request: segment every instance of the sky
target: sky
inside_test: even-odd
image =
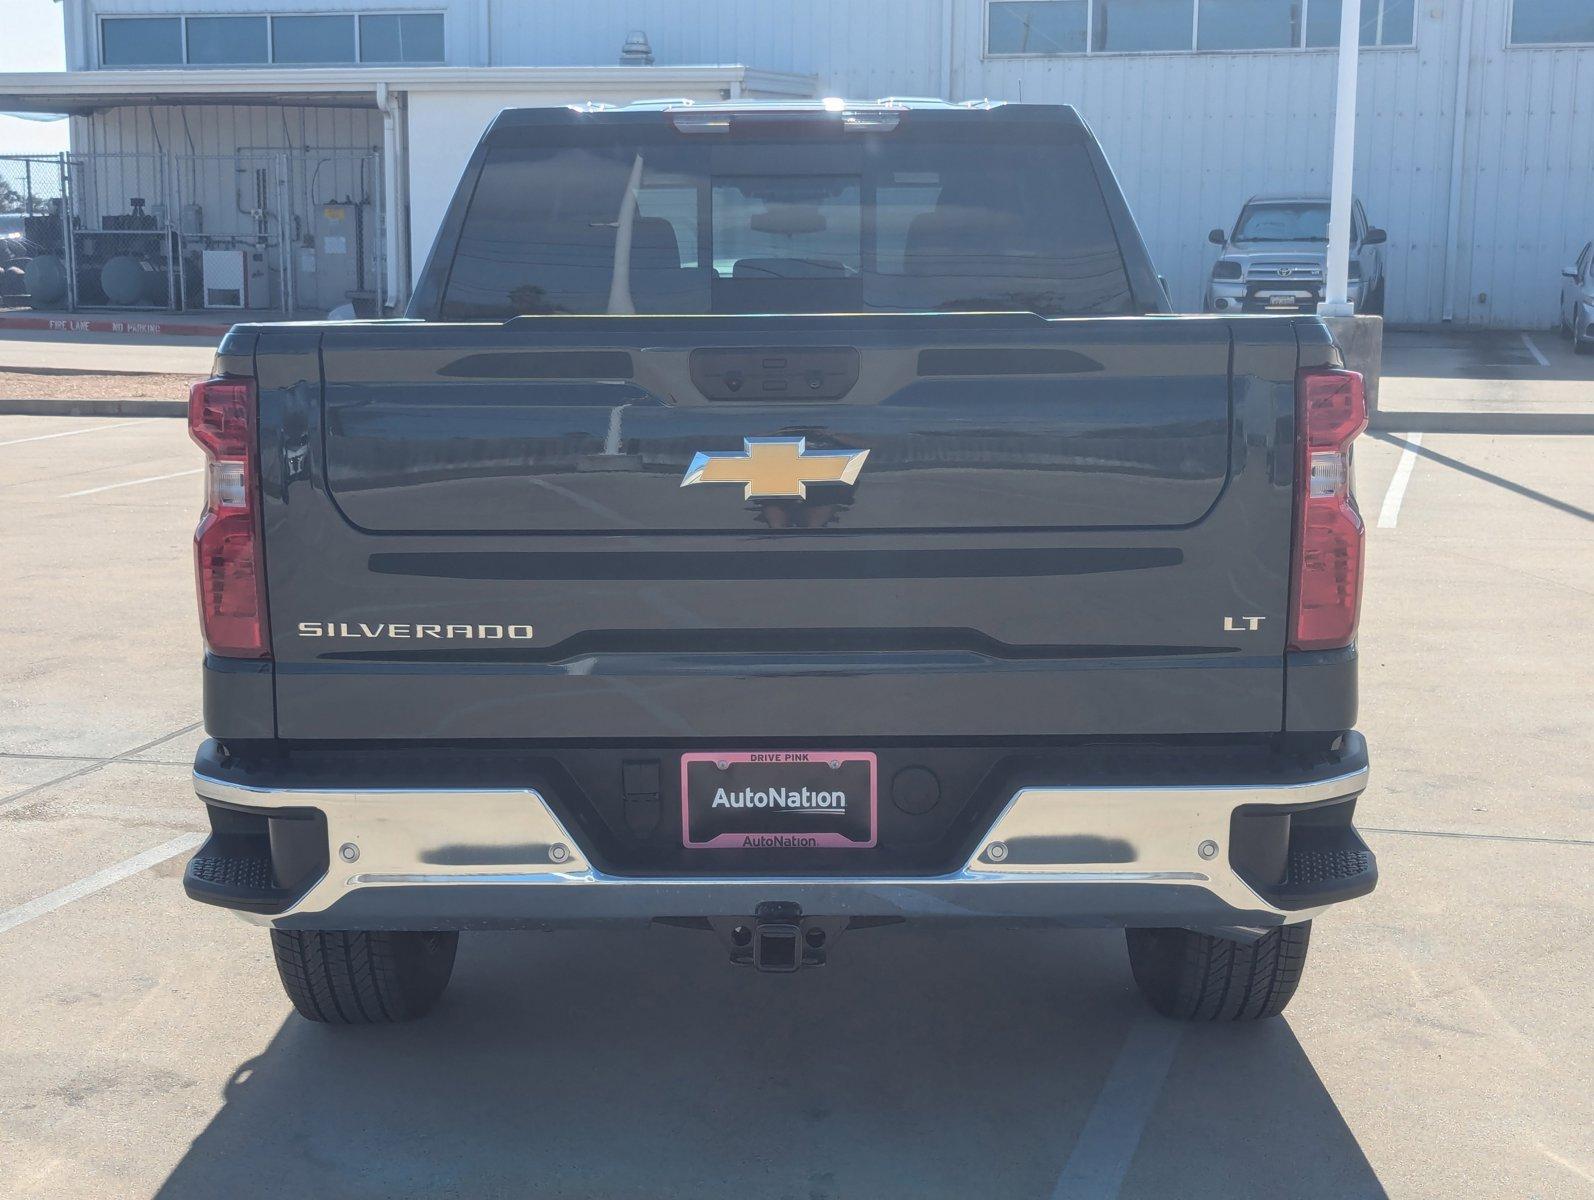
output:
[[[64,66],[64,44],[61,5],[52,0],[0,0],[0,73],[62,70]],[[43,122],[0,116],[0,155],[24,153],[52,153],[68,148],[68,123],[64,120]]]

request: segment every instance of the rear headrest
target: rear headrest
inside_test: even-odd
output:
[[[681,265],[678,239],[674,228],[669,220],[659,217],[638,217],[634,219],[632,230],[632,265],[656,269],[679,269]]]

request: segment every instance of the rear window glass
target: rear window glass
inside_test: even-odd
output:
[[[1308,202],[1253,204],[1245,207],[1237,224],[1234,241],[1270,241],[1277,242],[1300,241],[1327,241],[1330,212],[1326,204]]]
[[[503,319],[522,314],[653,314],[977,311],[1029,311],[1048,316],[1134,312],[1124,265],[1088,154],[1078,141],[1050,144],[1033,126],[1007,141],[968,135],[942,140],[931,132],[781,138],[684,134],[655,128],[642,136],[602,126],[588,131],[548,130],[548,143],[491,148],[468,207],[442,303],[444,320]]]

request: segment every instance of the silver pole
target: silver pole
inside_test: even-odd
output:
[[[1318,312],[1325,316],[1350,317],[1354,311],[1348,297],[1349,246],[1353,189],[1354,148],[1361,0],[1343,0],[1338,62],[1326,291]]]
[[[61,196],[60,215],[67,280],[67,301],[68,311],[78,311],[78,299],[75,236],[73,226],[73,211],[76,206],[75,189],[71,187],[70,161],[66,153],[61,151],[58,155],[58,170],[60,174],[60,192]]]
[[[1455,280],[1458,263],[1461,216],[1461,192],[1463,184],[1466,141],[1466,110],[1469,88],[1471,38],[1473,17],[1471,0],[1462,0],[1460,7],[1460,23],[1453,108],[1450,175],[1447,199],[1446,239],[1443,259],[1442,320],[1447,323],[1454,320],[1456,313]]]

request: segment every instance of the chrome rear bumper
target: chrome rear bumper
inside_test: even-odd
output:
[[[1350,803],[1367,785],[1363,768],[1284,786],[1180,787],[1032,787],[1017,791],[958,871],[931,877],[624,877],[600,871],[536,790],[293,790],[258,788],[195,773],[196,792],[211,808],[217,836],[200,849],[185,881],[190,896],[237,909],[249,921],[289,928],[489,928],[669,917],[741,917],[768,901],[792,901],[808,914],[829,916],[1036,920],[1065,925],[1265,926],[1307,920],[1329,903],[1371,890],[1377,872],[1349,822]],[[305,814],[324,825],[325,871],[274,906],[240,904],[223,897],[205,879],[251,877],[251,872],[217,857],[224,842],[216,817],[231,810],[263,816]],[[1307,843],[1259,869],[1255,866],[1255,830],[1290,839],[1292,819],[1308,828]],[[1312,874],[1333,884],[1338,869],[1340,890],[1290,889],[1290,875]],[[256,859],[255,879],[271,875]]]

